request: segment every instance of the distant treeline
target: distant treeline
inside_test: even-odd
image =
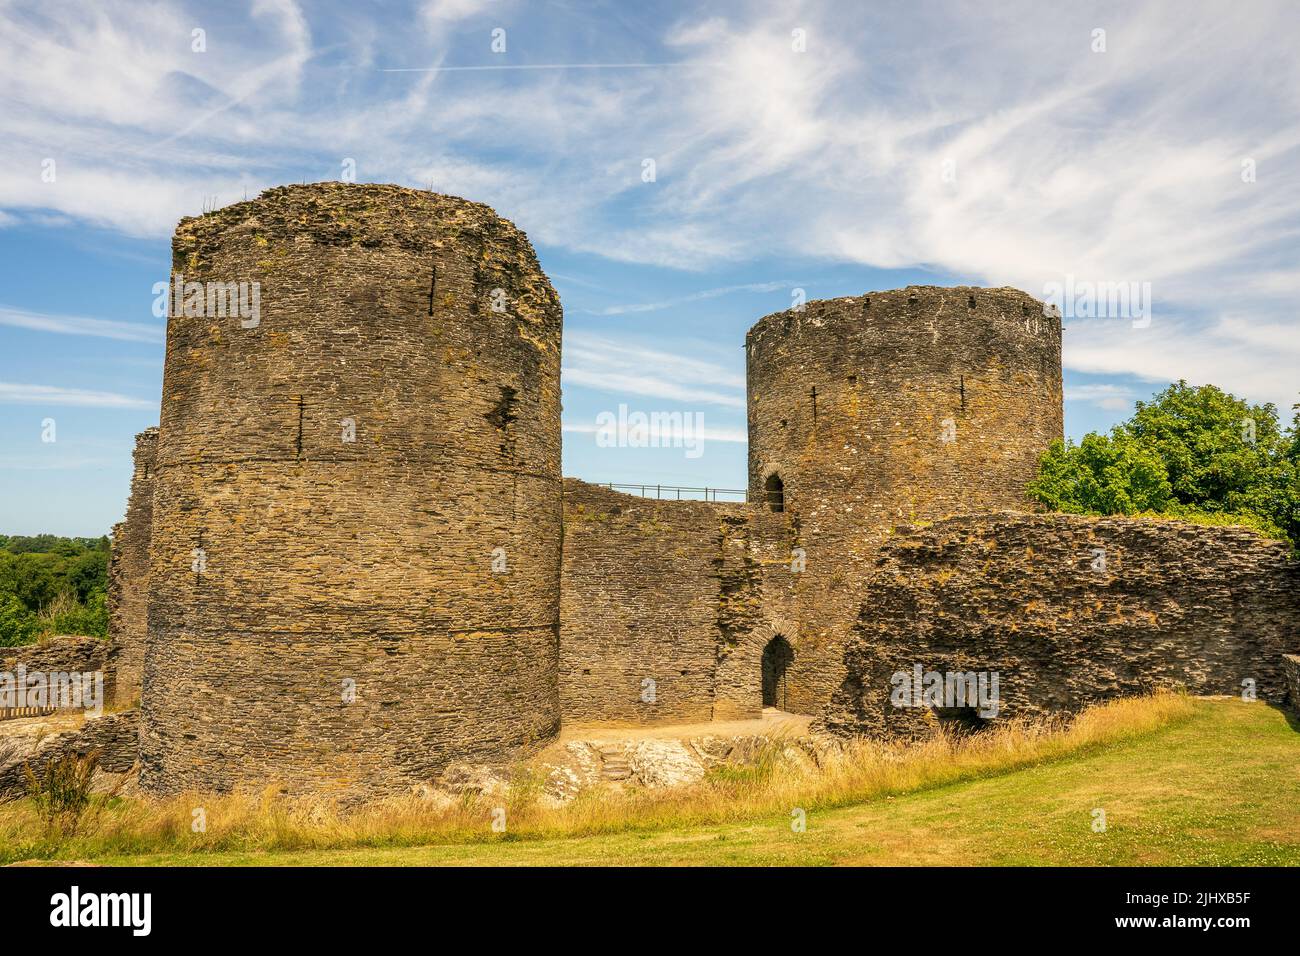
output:
[[[62,537],[45,534],[33,536],[0,535],[0,646],[12,646],[32,642],[46,635],[64,634],[106,636],[108,621],[106,605],[107,576],[110,545],[109,538]]]

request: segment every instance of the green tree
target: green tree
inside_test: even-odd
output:
[[[1288,443],[1279,426],[1276,408],[1271,404],[1251,405],[1211,385],[1194,387],[1181,380],[1155,396],[1150,402],[1137,402],[1134,417],[1121,427],[1164,462],[1175,499],[1182,505],[1209,512],[1262,511],[1270,488],[1277,482],[1276,468]]]
[[[1054,442],[1041,460],[1039,472],[1026,489],[1031,498],[1061,512],[1104,514],[1164,513],[1215,523],[1241,523],[1300,542],[1300,404],[1288,429],[1282,429],[1273,404],[1252,405],[1212,385],[1192,386],[1181,380],[1159,393],[1149,402],[1137,402],[1134,416],[1105,435],[1091,433],[1079,444]]]
[[[36,636],[37,624],[35,616],[12,594],[0,593],[0,646],[15,646],[32,641]]]
[[[1086,436],[1078,446],[1055,439],[1041,461],[1039,474],[1028,486],[1029,495],[1054,510],[1071,513],[1132,514],[1143,511],[1165,511],[1173,497],[1164,464],[1158,457],[1121,432],[1109,436],[1093,433]]]

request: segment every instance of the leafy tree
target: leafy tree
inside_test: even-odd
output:
[[[52,535],[0,536],[0,644],[24,643],[42,634],[76,634],[103,636],[107,633],[106,591],[109,544],[107,537],[65,538]]]
[[[1121,427],[1164,461],[1175,500],[1184,505],[1210,512],[1260,511],[1277,477],[1274,472],[1287,443],[1279,427],[1276,408],[1271,404],[1251,405],[1211,385],[1192,387],[1182,380],[1156,395],[1151,402],[1137,402],[1135,416]]]
[[[37,620],[13,594],[0,593],[0,646],[8,647],[28,643],[34,639],[37,631]]]
[[[1123,433],[1108,436],[1094,433],[1085,436],[1078,447],[1055,439],[1041,461],[1039,474],[1028,486],[1030,496],[1055,510],[1072,513],[1131,514],[1143,511],[1164,511],[1173,497],[1165,466],[1161,459]]]
[[[1041,460],[1039,473],[1027,488],[1029,496],[1055,510],[1077,513],[1111,514],[1162,513],[1218,524],[1239,523],[1300,542],[1300,405],[1296,406],[1291,426],[1283,431],[1273,404],[1252,405],[1211,385],[1190,386],[1182,380],[1154,396],[1150,402],[1137,402],[1134,416],[1105,435],[1091,433],[1078,445],[1055,441]]]

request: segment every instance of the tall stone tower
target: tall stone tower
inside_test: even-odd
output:
[[[814,713],[838,682],[840,640],[856,612],[859,594],[882,534],[893,525],[965,512],[1028,508],[1023,489],[1050,441],[1063,435],[1060,319],[1045,317],[1042,303],[1015,289],[911,287],[899,290],[820,302],[762,318],[747,334],[750,501],[785,513],[807,558],[797,586],[800,628],[789,673],[791,708]]]
[[[561,531],[560,434],[561,305],[524,234],[481,204],[393,186],[321,184],[270,189],[257,199],[180,222],[173,241],[174,298],[168,328],[162,411],[154,475],[148,638],[142,704],[142,785],[155,793],[279,782],[291,790],[357,795],[400,790],[436,774],[453,760],[508,759],[546,742],[558,729],[557,651]]]

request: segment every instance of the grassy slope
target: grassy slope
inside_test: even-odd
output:
[[[1282,712],[1261,704],[1217,700],[1196,702],[1194,718],[1133,740],[997,776],[808,815],[807,833],[792,833],[787,816],[720,825],[553,840],[502,840],[475,844],[261,853],[158,854],[98,859],[103,864],[168,865],[474,865],[648,865],[1094,864],[1235,865],[1264,864],[1300,865],[1300,733]],[[1107,832],[1092,833],[1092,809],[1106,809]]]

